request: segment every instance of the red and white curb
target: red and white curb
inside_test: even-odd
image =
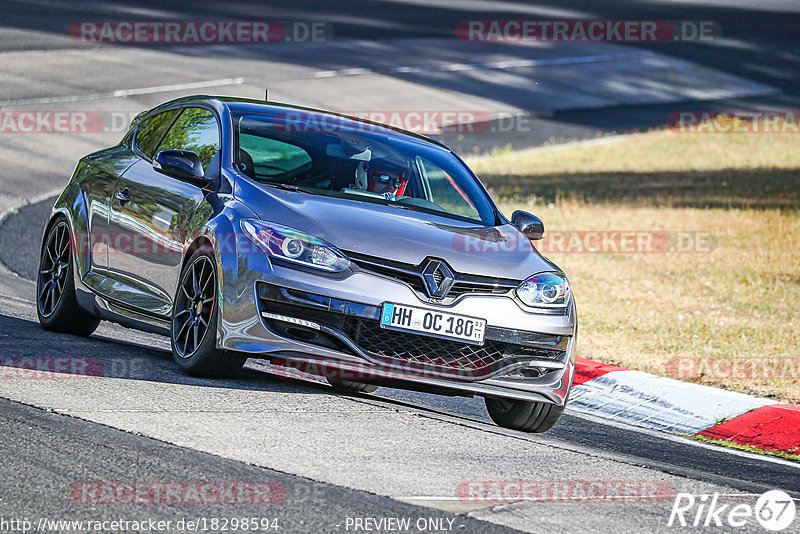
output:
[[[723,440],[771,451],[800,454],[800,406],[779,403],[775,401],[691,383],[577,358],[574,382],[569,401],[569,409],[646,428]]]

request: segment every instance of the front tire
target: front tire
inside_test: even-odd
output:
[[[565,407],[542,402],[516,400],[490,397],[485,397],[485,403],[491,419],[499,426],[531,433],[542,433],[553,427],[559,419]]]
[[[242,355],[216,348],[216,337],[219,308],[217,294],[219,285],[217,280],[216,267],[213,256],[209,248],[201,248],[194,252],[183,269],[173,307],[170,336],[173,358],[179,367],[189,375],[204,377],[228,377],[236,375],[244,364],[247,358]]]
[[[94,332],[101,321],[79,308],[76,300],[72,256],[73,249],[70,228],[64,217],[59,217],[47,233],[43,242],[37,279],[37,313],[40,324],[45,330],[87,336]]]

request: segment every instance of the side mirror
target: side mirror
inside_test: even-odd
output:
[[[179,150],[163,150],[157,154],[153,163],[153,168],[159,172],[177,179],[188,182],[201,187],[207,187],[212,181],[205,176],[203,166],[198,155],[191,151]]]
[[[515,211],[512,215],[511,221],[514,226],[527,237],[532,240],[541,240],[544,234],[544,224],[539,218],[529,213],[522,211]]]

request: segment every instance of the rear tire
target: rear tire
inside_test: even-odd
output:
[[[37,313],[40,324],[46,330],[84,336],[88,336],[93,333],[101,321],[79,308],[75,295],[73,256],[73,249],[70,228],[65,218],[58,217],[45,236],[42,247],[37,282]]]
[[[372,393],[377,390],[380,386],[358,382],[338,379],[326,378],[329,384],[336,390],[345,393]]]
[[[542,433],[553,427],[559,419],[565,407],[542,402],[527,401],[488,397],[484,399],[491,419],[499,426],[531,433]]]
[[[186,373],[194,376],[219,378],[235,376],[247,360],[246,356],[216,348],[216,337],[219,308],[217,295],[218,287],[215,262],[210,249],[203,247],[193,253],[183,269],[173,307],[170,336],[173,358],[179,367]]]

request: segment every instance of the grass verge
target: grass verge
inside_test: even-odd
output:
[[[789,134],[680,134],[669,131],[655,131],[593,143],[540,148],[519,152],[501,151],[467,160],[494,195],[505,215],[521,208],[542,217],[551,236],[559,233],[628,231],[690,237],[685,252],[586,252],[586,247],[548,249],[543,252],[568,273],[582,323],[578,355],[607,363],[800,404],[800,312],[797,304],[800,300],[800,136]],[[712,236],[711,247],[691,243],[691,236]]]
[[[769,455],[795,461],[800,461],[800,455],[789,453],[758,448],[740,444],[727,440],[723,440],[708,438],[704,436],[694,435],[696,436],[691,436],[696,440],[732,448],[744,451]]]

